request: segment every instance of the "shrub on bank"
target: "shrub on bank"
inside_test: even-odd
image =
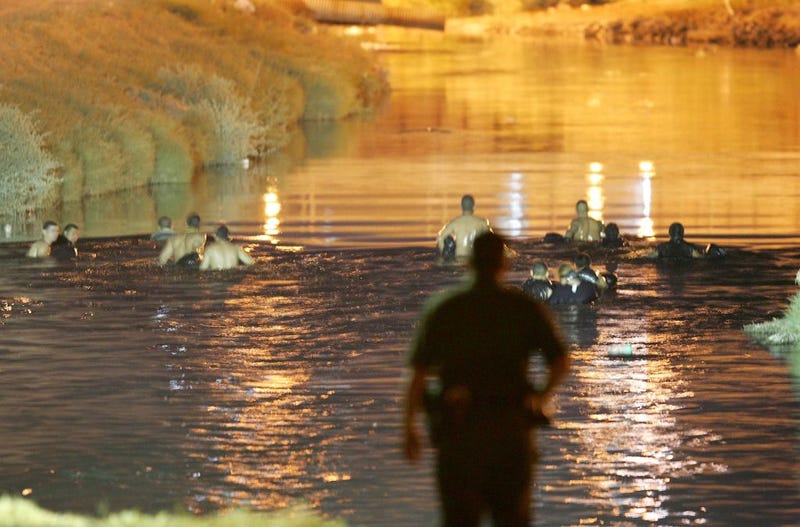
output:
[[[51,204],[54,200],[57,187],[57,178],[56,171],[60,166],[46,150],[44,139],[30,116],[24,113],[17,107],[0,103],[0,201],[6,214],[37,209]]]
[[[200,163],[204,166],[222,165],[240,163],[243,158],[258,155],[258,145],[263,143],[266,130],[250,107],[250,101],[237,93],[233,83],[212,73],[204,73],[198,66],[182,66],[171,69],[162,69],[159,74],[159,87],[163,94],[173,97],[181,102],[180,118],[186,127],[194,132],[195,142],[194,146],[199,155]]]

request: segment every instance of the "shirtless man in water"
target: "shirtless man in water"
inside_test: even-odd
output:
[[[187,228],[185,232],[181,234],[176,234],[168,238],[159,256],[159,263],[163,265],[170,261],[174,261],[177,265],[181,265],[187,267],[196,267],[199,263],[199,258],[198,251],[205,245],[206,236],[199,231],[200,223],[200,217],[195,213],[187,216]]]
[[[221,225],[217,228],[215,242],[208,245],[204,252],[204,257],[200,266],[200,271],[215,270],[225,270],[233,268],[240,264],[249,266],[253,264],[255,260],[240,247],[233,244],[229,241],[229,230],[226,225]]]
[[[455,257],[459,259],[468,257],[472,254],[472,250],[474,241],[477,236],[491,230],[487,219],[474,215],[475,199],[470,195],[464,195],[461,200],[462,215],[453,219],[444,226],[439,232],[437,236],[437,248],[440,255],[443,252],[446,238],[451,237],[456,241]]]
[[[582,242],[600,242],[602,233],[604,232],[604,227],[603,223],[588,216],[588,205],[585,200],[581,200],[576,203],[577,218],[573,219],[569,228],[563,237],[569,241]]]
[[[51,256],[51,246],[58,237],[59,235],[59,224],[51,220],[48,220],[44,222],[42,229],[42,238],[33,243],[26,255],[28,258],[39,258]]]

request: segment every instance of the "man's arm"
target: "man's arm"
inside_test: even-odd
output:
[[[437,234],[436,245],[439,253],[442,253],[444,246],[444,239],[452,234],[452,229],[450,229],[450,222],[440,229]]]
[[[578,227],[577,220],[572,220],[568,229],[564,234],[564,238],[568,240],[572,240],[576,232]]]
[[[38,243],[34,242],[30,247],[27,253],[26,252],[26,257],[30,258],[34,258],[38,257],[38,252],[37,247]]]
[[[248,266],[252,265],[254,262],[253,258],[242,248],[240,246],[238,249],[238,257],[240,262],[245,265]]]
[[[173,244],[174,238],[169,238],[162,249],[159,256],[159,262],[162,266],[167,263],[173,255]]]
[[[419,367],[414,367],[412,377],[408,385],[405,399],[403,446],[405,458],[412,462],[419,459],[421,450],[419,436],[416,424],[416,416],[419,410],[423,405],[426,377],[426,368],[417,366]]]

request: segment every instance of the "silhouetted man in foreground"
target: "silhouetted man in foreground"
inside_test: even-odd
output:
[[[415,418],[426,397],[426,375],[436,375],[440,381],[441,393],[427,397],[432,440],[437,450],[437,474],[444,526],[478,526],[483,513],[489,511],[496,526],[520,527],[528,525],[530,514],[530,492],[534,457],[530,434],[535,415],[541,415],[541,405],[564,376],[569,365],[566,351],[544,306],[528,297],[521,291],[500,285],[507,267],[503,239],[494,233],[485,233],[476,238],[471,263],[476,276],[469,287],[454,291],[433,304],[422,320],[409,358],[413,374],[406,395],[404,438],[405,455],[411,461],[418,459],[420,450]],[[529,359],[535,351],[543,354],[549,367],[546,384],[535,394],[527,376]]]

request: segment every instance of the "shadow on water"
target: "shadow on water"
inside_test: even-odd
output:
[[[406,348],[422,304],[430,294],[463,279],[460,267],[435,264],[428,249],[288,251],[269,243],[248,242],[258,261],[255,267],[210,275],[154,267],[155,244],[135,238],[80,241],[83,258],[74,266],[24,260],[22,246],[3,245],[0,351],[4,381],[0,387],[0,456],[3,460],[0,490],[14,494],[30,488],[30,498],[51,509],[92,512],[102,503],[111,510],[135,508],[149,512],[177,507],[205,513],[233,506],[272,511],[302,500],[318,511],[360,525],[432,525],[437,514],[430,459],[418,466],[406,466],[399,453],[400,404]],[[671,524],[790,524],[798,515],[798,406],[788,365],[745,339],[740,326],[781,311],[793,275],[796,250],[751,251],[734,249],[725,261],[666,267],[646,261],[619,259],[619,291],[593,306],[562,310],[556,315],[572,350],[574,372],[556,400],[557,423],[540,434],[541,459],[535,492],[538,524],[549,525],[626,522],[632,525]],[[533,259],[569,260],[574,251],[518,241],[519,256],[508,280],[521,284]],[[617,357],[612,351],[628,344],[631,357]],[[596,263],[618,257],[595,253]]]

